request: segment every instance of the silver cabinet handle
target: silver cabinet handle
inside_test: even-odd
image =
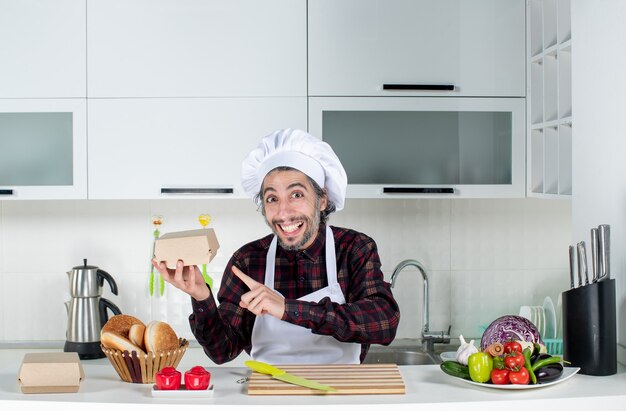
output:
[[[161,188],[161,194],[233,194],[234,192],[233,188],[221,187],[216,188]]]
[[[455,91],[455,84],[392,84],[384,83],[383,86],[383,90],[388,90],[421,91]]]
[[[394,194],[454,194],[454,189],[449,187],[387,187],[383,187],[383,193]]]

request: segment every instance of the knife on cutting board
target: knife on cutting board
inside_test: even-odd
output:
[[[296,376],[288,373],[281,369],[259,361],[250,360],[245,362],[245,365],[254,371],[264,374],[270,375],[273,378],[292,384],[323,391],[337,391],[335,388],[321,384],[319,382]]]

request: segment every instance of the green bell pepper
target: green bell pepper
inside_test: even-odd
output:
[[[469,372],[471,380],[476,382],[483,383],[490,381],[491,372],[493,368],[493,358],[488,353],[482,352],[478,352],[473,354],[468,357],[468,364]]]

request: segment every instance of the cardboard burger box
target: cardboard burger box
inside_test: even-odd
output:
[[[182,260],[186,266],[193,265],[207,264],[214,258],[217,252],[219,245],[216,235],[213,229],[198,229],[168,233],[163,235],[155,241],[154,254],[154,258],[160,262],[165,262],[168,268],[174,269],[178,260]]]
[[[18,380],[22,393],[30,394],[33,393],[73,393],[78,392],[81,382],[84,378],[84,373],[77,352],[62,352],[60,353],[29,353],[25,355],[18,374]]]

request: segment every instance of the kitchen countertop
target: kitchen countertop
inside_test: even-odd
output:
[[[501,410],[504,406],[507,410],[535,408],[566,407],[577,409],[584,407],[613,407],[620,410],[626,403],[626,372],[621,365],[616,376],[597,377],[578,374],[560,384],[529,390],[508,391],[477,387],[446,375],[435,365],[405,366],[399,367],[406,386],[406,395],[290,396],[247,396],[245,384],[238,384],[237,380],[249,374],[248,368],[239,366],[218,366],[211,363],[200,348],[189,348],[178,368],[184,370],[196,365],[206,366],[212,374],[212,382],[215,387],[214,396],[205,398],[152,398],[149,384],[133,384],[122,382],[106,358],[82,361],[85,377],[77,394],[21,394],[16,378],[25,352],[57,352],[61,350],[25,349],[0,349],[0,408],[7,410],[26,407],[50,410],[83,410],[88,402],[90,410],[115,408],[127,410],[160,409],[174,405],[188,409],[212,407],[220,410],[254,406],[255,410],[266,410],[296,406],[307,408],[325,406],[333,409],[356,410],[379,409],[381,405],[393,405],[394,410],[413,409],[418,404],[421,410],[457,410],[460,406],[465,410]]]

